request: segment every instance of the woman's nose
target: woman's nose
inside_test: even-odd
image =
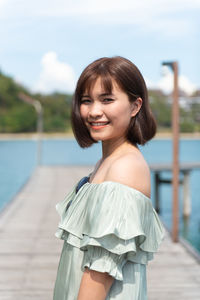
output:
[[[93,103],[90,107],[89,113],[89,117],[92,118],[96,118],[102,116],[103,113],[102,108],[100,103]]]

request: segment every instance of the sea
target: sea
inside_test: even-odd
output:
[[[30,177],[37,165],[38,156],[38,141],[27,139],[15,139],[13,140],[0,140],[0,213],[8,205]],[[43,165],[94,165],[101,156],[101,144],[96,144],[87,149],[81,149],[74,139],[57,139],[43,139],[41,143],[41,155],[40,164]],[[190,171],[190,188],[191,204],[192,208],[190,217],[186,222],[183,216],[183,189],[181,184],[179,190],[179,201],[180,205],[179,220],[179,234],[192,245],[200,255],[200,169]],[[140,149],[148,163],[171,163],[172,159],[172,143],[171,139],[155,139],[140,148]],[[170,231],[172,226],[172,188],[171,184],[162,184],[160,190],[160,203],[161,207],[160,218]],[[180,156],[180,162],[200,162],[200,139],[181,139],[179,144]],[[166,179],[170,179],[172,175],[171,172],[162,172],[162,178]],[[152,201],[154,205],[154,177],[152,172]]]

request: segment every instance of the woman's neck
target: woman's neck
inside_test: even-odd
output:
[[[116,155],[130,148],[134,147],[130,142],[124,139],[124,136],[123,138],[115,140],[103,141],[102,144],[102,160],[103,160],[110,156]],[[136,147],[137,149],[137,146]]]

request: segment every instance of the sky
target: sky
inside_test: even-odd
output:
[[[172,73],[169,69],[160,67],[163,61],[178,61],[179,67],[179,87],[189,94],[200,88],[200,4],[200,0],[60,0],[0,0],[0,70],[28,88],[33,92],[49,93],[57,91],[67,93],[73,93],[77,79],[85,67],[94,60],[101,57],[119,55],[130,59],[141,71],[149,88],[159,88],[166,92],[170,92],[173,84]]]

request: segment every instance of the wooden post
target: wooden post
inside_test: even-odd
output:
[[[174,82],[173,98],[172,113],[172,121],[173,143],[173,177],[172,181],[173,187],[173,219],[172,234],[172,238],[174,242],[178,242],[179,224],[179,192],[178,194],[179,186],[179,118],[178,87],[178,64],[177,62],[173,62]]]
[[[34,106],[38,116],[37,123],[37,164],[39,165],[41,164],[42,154],[42,141],[43,123],[43,109],[41,103],[37,100],[33,99],[33,106]]]
[[[154,178],[155,190],[155,209],[157,213],[160,213],[160,202],[159,187],[159,172],[155,172]]]
[[[189,179],[189,171],[185,171],[184,173],[183,184],[183,216],[184,218],[188,218],[190,216],[191,212],[191,201],[190,196]]]
[[[38,100],[34,99],[27,95],[23,93],[21,93],[18,95],[21,100],[31,105],[35,108],[37,115],[37,165],[39,165],[41,164],[42,150],[42,142],[41,138],[43,130],[43,109],[41,104]]]

